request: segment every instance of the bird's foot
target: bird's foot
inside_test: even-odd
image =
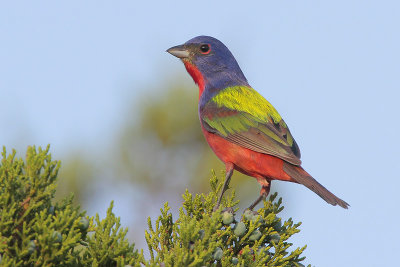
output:
[[[266,195],[265,194],[261,194],[246,210],[248,210],[253,211],[254,207],[265,198],[266,198]]]
[[[217,211],[219,207],[219,203],[217,203],[217,205],[213,208],[213,212]]]

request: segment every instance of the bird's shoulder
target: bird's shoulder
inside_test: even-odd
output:
[[[277,110],[263,96],[250,86],[232,86],[223,89],[216,93],[205,105],[205,109],[212,113],[213,112],[217,113],[221,112],[225,115],[233,115],[246,113],[250,115],[260,122],[266,123],[270,122],[275,123],[279,123],[282,119]]]

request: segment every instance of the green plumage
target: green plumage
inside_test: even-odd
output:
[[[273,122],[278,123],[282,120],[281,116],[273,106],[261,95],[257,91],[250,87],[244,86],[236,86],[232,87],[228,87],[222,90],[210,100],[215,103],[216,103],[218,107],[225,107],[234,110],[247,113],[253,116],[253,118],[258,120],[261,122],[267,122],[273,120]]]
[[[296,165],[300,165],[300,151],[287,126],[275,108],[262,96],[251,87],[243,86],[235,86],[233,87],[228,87],[220,91],[205,104],[201,112],[201,117],[203,124],[207,130],[246,148],[259,152],[276,156]]]

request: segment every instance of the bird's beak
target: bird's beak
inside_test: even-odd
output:
[[[183,45],[180,45],[172,47],[165,51],[171,54],[176,57],[180,58],[181,59],[188,58],[190,53],[189,52]]]

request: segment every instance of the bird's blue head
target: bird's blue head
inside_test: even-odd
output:
[[[187,70],[194,80],[199,86],[201,96],[203,89],[215,91],[217,89],[223,89],[230,86],[244,85],[248,86],[247,81],[234,57],[227,47],[221,41],[209,36],[198,36],[188,41],[182,45],[174,46],[167,50],[167,52],[181,59],[185,65]]]

